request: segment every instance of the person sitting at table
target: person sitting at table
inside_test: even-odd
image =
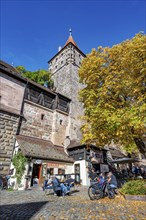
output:
[[[69,175],[67,180],[65,181],[65,185],[66,184],[71,187],[73,187],[75,183],[75,179],[72,178],[71,175]]]
[[[69,187],[64,185],[64,183],[60,183],[59,179],[54,175],[53,176],[52,182],[53,186],[53,189],[55,193],[59,196],[63,196],[69,193],[70,192],[70,188]]]
[[[52,176],[50,176],[46,177],[46,178],[43,185],[43,191],[46,189],[53,189],[52,180]]]

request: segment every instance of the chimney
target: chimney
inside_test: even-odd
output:
[[[58,48],[58,53],[62,48],[60,45]]]

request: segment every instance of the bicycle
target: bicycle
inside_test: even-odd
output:
[[[101,198],[105,198],[103,197],[108,196],[108,198],[113,199],[115,198],[115,189],[110,186],[111,185],[106,182],[108,181],[105,181],[105,182],[101,184],[98,182],[93,183],[90,187],[89,185],[88,191],[88,195],[90,199],[91,200],[95,200],[95,199],[97,200]]]

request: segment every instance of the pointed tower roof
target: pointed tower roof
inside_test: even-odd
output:
[[[80,53],[84,56],[82,57],[86,57],[86,56],[79,48],[74,40],[72,36],[72,31],[70,28],[69,31],[70,35],[67,41],[61,50],[57,51],[59,52],[53,56],[48,62],[48,63],[52,61],[57,55],[58,57],[58,53],[59,55],[66,47],[69,43],[73,44],[79,52]]]
[[[75,46],[78,47],[72,36],[72,30],[70,28],[69,31],[70,35],[66,43],[65,42],[65,46],[70,43],[71,43]]]

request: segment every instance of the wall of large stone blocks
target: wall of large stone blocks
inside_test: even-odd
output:
[[[9,171],[9,168],[13,151],[14,146],[15,142],[15,136],[17,129],[18,123],[18,119],[19,119],[17,115],[16,115],[1,111],[0,114],[0,173],[3,174],[7,175]]]
[[[52,131],[52,137],[51,141],[52,141],[54,145],[64,146],[64,141],[66,136],[68,136],[68,130],[69,122],[69,118],[68,114],[62,112],[58,110],[55,110],[53,114]]]
[[[52,78],[53,78],[55,89],[56,87],[56,92],[57,92],[70,98],[71,90],[70,84],[71,82],[71,74],[69,66],[70,64],[66,65],[65,65],[54,74]]]
[[[29,101],[25,100],[24,105],[23,116],[24,114],[24,119],[21,126],[20,134],[24,135],[38,138],[46,140],[51,140],[52,128],[53,115],[53,111],[47,108]]]
[[[1,73],[1,77],[0,82],[1,82],[0,95],[0,105],[1,109],[11,112],[15,113],[16,114],[20,114],[21,106],[22,104],[25,87],[25,85],[17,80],[13,78]]]
[[[65,49],[56,56],[49,64],[49,71],[51,71],[53,80],[54,80],[54,84],[56,88],[56,91],[72,99],[75,97],[76,100],[78,91],[79,90],[81,85],[79,82],[78,70],[84,57],[83,56],[73,45],[68,45]]]
[[[82,122],[80,119],[81,117],[84,113],[83,109],[83,105],[79,100],[79,92],[83,87],[83,85],[79,83],[79,77],[78,73],[80,64],[84,57],[83,56],[73,45],[68,45],[66,48],[51,61],[50,71],[52,72],[52,77],[54,81],[54,84],[56,88],[56,92],[60,93],[70,98],[71,99],[70,108],[70,112],[69,117],[70,115],[69,123],[70,127],[68,132],[68,136],[72,139],[70,140],[75,139],[79,142],[81,140],[82,136],[80,128],[82,124]],[[62,66],[60,66],[61,64],[62,62]]]

